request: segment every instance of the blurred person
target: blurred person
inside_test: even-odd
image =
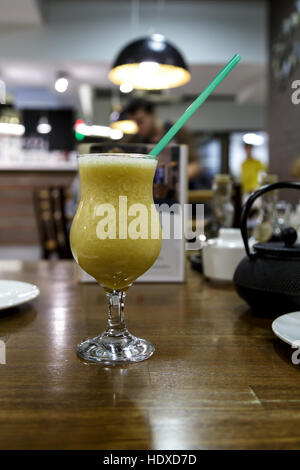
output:
[[[167,122],[161,122],[157,117],[155,105],[150,101],[140,98],[135,98],[125,107],[125,111],[129,118],[135,121],[138,127],[138,133],[127,137],[125,141],[132,143],[157,143],[171,127],[173,123]],[[199,162],[195,143],[193,138],[189,132],[182,127],[171,142],[174,142],[180,145],[183,144],[188,146],[188,164],[187,173],[190,185],[196,180],[202,172],[202,168]]]
[[[244,146],[246,154],[246,159],[242,164],[241,179],[243,191],[245,193],[250,193],[258,189],[259,185],[259,177],[260,173],[265,172],[267,169],[265,165],[253,156],[253,145],[249,144],[245,144]]]

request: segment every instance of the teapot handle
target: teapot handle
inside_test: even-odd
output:
[[[247,229],[247,220],[249,212],[255,200],[259,197],[268,192],[278,189],[286,188],[295,189],[300,189],[300,183],[292,182],[279,182],[267,185],[266,185],[261,188],[255,192],[249,197],[244,206],[242,211],[241,220],[241,232],[246,251],[249,258],[253,258],[256,254],[250,252]]]

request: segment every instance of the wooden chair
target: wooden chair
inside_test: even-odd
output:
[[[33,199],[37,224],[39,235],[43,259],[48,259],[54,257],[61,259],[68,259],[72,258],[69,242],[69,238],[67,226],[67,219],[65,213],[65,189],[62,187],[47,187],[49,188],[35,190],[33,194]]]

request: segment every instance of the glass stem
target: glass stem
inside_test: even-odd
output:
[[[127,331],[124,319],[124,300],[126,295],[127,294],[123,291],[114,290],[107,293],[109,311],[108,309],[108,322],[107,327],[105,333],[108,336],[124,336]]]

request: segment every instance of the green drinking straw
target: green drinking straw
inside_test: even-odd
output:
[[[234,56],[200,95],[196,99],[187,109],[183,114],[174,124],[169,130],[157,144],[149,153],[150,156],[156,157],[170,141],[181,128],[196,111],[206,100],[209,96],[215,89],[225,78],[238,63],[241,59],[241,56],[239,54],[235,54]]]

